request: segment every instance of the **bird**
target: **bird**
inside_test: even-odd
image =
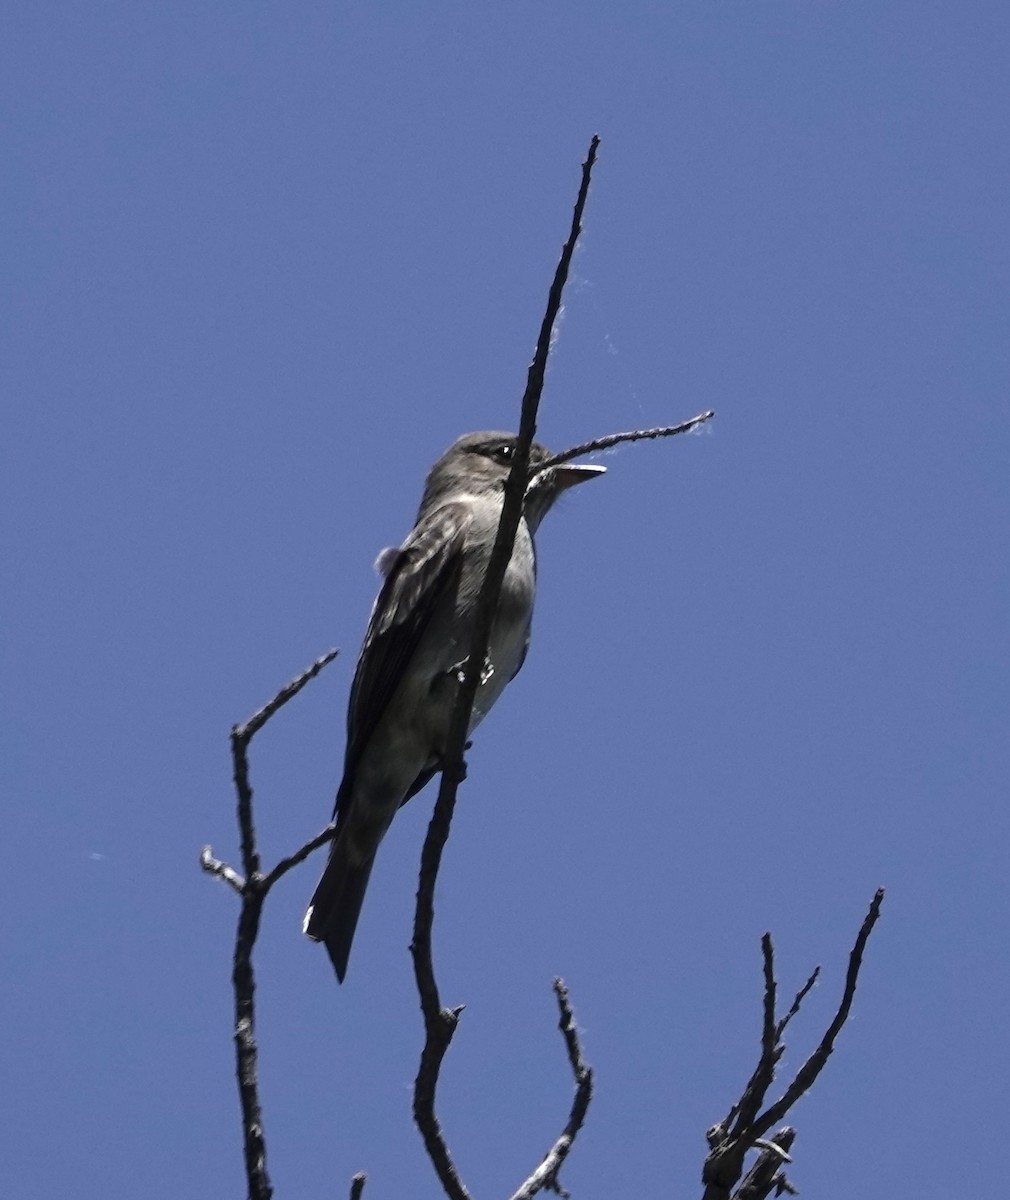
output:
[[[396,814],[442,767],[451,717],[473,635],[476,605],[493,547],[504,501],[504,489],[516,451],[517,438],[510,433],[487,431],[463,435],[430,468],[414,527],[400,547],[382,551],[375,565],[384,578],[372,610],[350,691],[344,764],[334,810],[335,830],[326,866],[306,912],[302,931],[312,940],[324,943],[340,983],[345,979],[352,942],[378,847]],[[471,734],[522,667],[528,652],[536,582],[535,532],[561,492],[606,472],[602,465],[550,464],[551,452],[535,441],[531,446],[522,515],[504,578],[468,729]]]

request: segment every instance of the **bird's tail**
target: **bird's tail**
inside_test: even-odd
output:
[[[350,862],[345,837],[337,839],[323,874],[310,902],[303,924],[303,932],[311,939],[324,942],[340,983],[344,981],[351,947],[374,860],[374,853],[361,863]]]

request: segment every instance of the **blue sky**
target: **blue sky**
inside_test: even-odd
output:
[[[525,670],[478,733],[440,881],[435,948],[445,1002],[468,1005],[444,1069],[440,1112],[463,1177],[477,1196],[509,1194],[561,1129],[571,1092],[549,981],[566,977],[598,1093],[563,1179],[575,1197],[697,1189],[706,1129],[740,1093],[759,1043],[760,933],[773,930],[785,993],[822,962],[824,977],[791,1030],[785,1072],[800,1064],[834,1011],[850,944],[876,886],[889,887],[850,1024],[816,1090],[797,1108],[794,1182],[808,1195],[945,1197],[985,1190],[1003,1167],[988,1130],[1005,1097],[1008,970],[1007,773],[1008,184],[1010,15],[1001,3],[631,3],[620,5],[55,4],[9,12],[0,60],[4,123],[2,321],[5,552],[2,1089],[6,1192],[26,1199],[244,1194],[229,1023],[234,897],[196,868],[201,845],[237,860],[227,732],[331,644],[342,656],[257,739],[252,757],[260,839],[271,861],[325,824],[339,776],[346,691],[376,585],[374,555],[408,532],[427,465],[462,431],[512,426],[589,136],[601,134],[601,154],[542,406],[539,437],[556,448],[605,432],[719,413],[703,434],[608,453],[606,479],[568,496],[542,527],[535,639]],[[340,1196],[354,1170],[369,1171],[368,1197],[439,1195],[409,1115],[421,1030],[408,953],[417,860],[433,792],[406,807],[381,850],[344,988],[298,927],[321,862],[289,876],[269,900],[258,955],[264,1117],[277,1196]]]

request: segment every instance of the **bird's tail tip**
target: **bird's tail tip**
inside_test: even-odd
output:
[[[324,943],[339,981],[344,982],[352,943],[375,855],[360,864],[348,864],[338,844],[326,868],[307,909],[302,925],[303,933],[311,940]]]

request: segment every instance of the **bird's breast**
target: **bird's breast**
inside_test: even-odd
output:
[[[535,593],[535,563],[533,542],[524,521],[519,527],[513,552],[504,576],[488,648],[488,665],[485,676],[476,696],[470,729],[474,728],[495,703],[521,666],[528,646]]]

